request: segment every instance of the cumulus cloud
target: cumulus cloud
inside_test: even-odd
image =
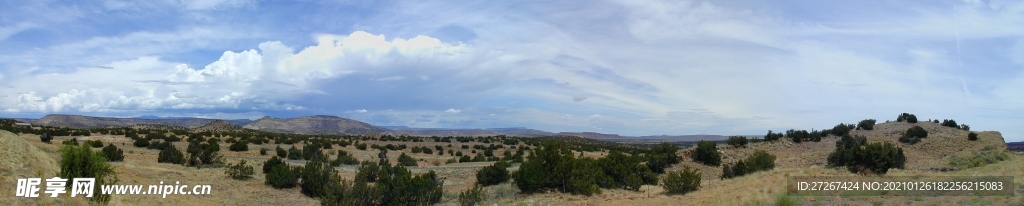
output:
[[[462,110],[451,108],[445,111],[447,113],[460,113],[461,111]]]

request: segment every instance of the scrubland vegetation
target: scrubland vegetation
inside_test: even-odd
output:
[[[255,180],[264,187],[277,189],[281,192],[296,191],[325,205],[425,205],[441,203],[468,205],[482,204],[502,188],[520,196],[538,196],[551,193],[599,197],[606,191],[644,193],[658,187],[666,195],[680,197],[704,190],[709,182],[777,174],[778,157],[774,150],[764,150],[764,145],[789,144],[836,144],[825,159],[825,166],[849,173],[879,175],[888,173],[893,169],[905,169],[908,161],[904,148],[919,145],[935,137],[923,125],[933,121],[918,123],[916,115],[904,113],[896,121],[910,123],[910,128],[898,133],[898,141],[872,141],[856,132],[878,130],[875,119],[866,119],[854,124],[841,123],[824,130],[803,130],[791,129],[778,133],[770,131],[761,139],[731,136],[722,147],[711,141],[701,141],[692,148],[680,148],[674,144],[628,145],[571,137],[523,138],[501,136],[479,137],[427,137],[372,135],[307,135],[271,133],[248,130],[217,132],[194,132],[185,130],[124,128],[78,129],[46,127],[13,128],[10,121],[0,121],[0,129],[21,133],[38,134],[42,142],[70,135],[118,135],[118,143],[131,151],[152,151],[157,158],[147,160],[181,168],[190,167],[223,172],[223,178],[235,181]],[[61,138],[64,142],[62,153],[70,156],[61,160],[62,175],[93,175],[116,181],[116,174],[108,162],[125,161],[125,151],[107,140],[87,139],[79,147],[78,140]],[[987,148],[967,156],[949,158],[949,165],[961,170],[979,167],[1010,159],[1009,154],[994,148]],[[461,190],[447,191],[446,180],[433,170],[451,164],[476,165],[470,178]],[[962,130],[970,129],[949,119],[937,125]],[[260,158],[259,162],[224,157],[251,153],[250,158]],[[783,203],[795,202],[794,198],[780,194],[776,200]],[[964,131],[969,141],[979,141],[979,134]],[[109,196],[92,198],[97,203],[109,202]],[[64,159],[80,161],[73,164]],[[222,152],[222,143],[228,149]]]

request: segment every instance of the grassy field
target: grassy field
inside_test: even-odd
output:
[[[518,189],[510,183],[486,187],[485,205],[780,205],[794,204],[807,205],[1023,205],[1024,201],[1021,191],[1024,186],[1024,157],[1008,152],[999,132],[980,132],[980,141],[966,141],[967,132],[922,122],[917,123],[932,133],[918,145],[902,145],[908,159],[907,168],[890,170],[888,176],[1014,176],[1018,188],[1014,197],[982,197],[964,196],[930,197],[876,196],[844,197],[799,197],[786,195],[786,181],[788,176],[857,176],[841,168],[825,167],[827,155],[834,149],[837,138],[826,138],[819,142],[794,143],[786,139],[767,143],[756,143],[737,148],[719,145],[725,164],[745,158],[757,150],[765,150],[777,157],[775,169],[726,180],[720,179],[721,167],[711,167],[695,163],[685,156],[689,149],[678,152],[684,161],[667,169],[673,171],[688,167],[697,168],[703,175],[701,187],[698,191],[684,195],[666,195],[660,186],[644,185],[639,192],[618,189],[606,190],[595,196],[581,196],[558,193],[520,194]],[[165,198],[153,195],[115,195],[110,203],[118,205],[318,205],[318,200],[301,195],[298,188],[280,190],[265,186],[260,163],[273,155],[276,144],[250,145],[249,151],[241,152],[227,151],[228,144],[221,144],[226,162],[232,163],[244,159],[255,165],[257,175],[248,180],[232,180],[225,174],[223,168],[190,168],[178,165],[156,163],[158,151],[134,147],[127,137],[109,135],[95,135],[88,137],[78,137],[78,141],[97,140],[116,145],[125,150],[125,161],[113,163],[122,184],[148,185],[178,181],[187,185],[210,184],[213,190],[211,195],[169,195]],[[0,192],[12,194],[17,178],[30,177],[50,178],[56,175],[59,143],[72,137],[56,137],[53,144],[41,143],[37,135],[3,132],[0,144],[5,150],[0,151],[0,181],[5,185]],[[413,173],[422,173],[433,170],[446,179],[444,187],[445,193],[441,205],[455,205],[458,192],[468,189],[475,183],[476,170],[493,162],[456,163],[446,164],[453,156],[432,154],[414,154],[405,149],[406,153],[419,161],[420,167],[412,168]],[[1006,160],[983,166],[948,172],[935,171],[931,168],[950,167],[949,161],[956,158],[972,158],[974,154],[986,147],[1010,155]],[[20,198],[7,195],[0,197],[2,205],[87,205],[83,198],[58,197]],[[873,131],[852,131],[853,135],[867,136],[870,142],[895,141],[901,131],[911,126],[906,123],[886,123],[877,125]],[[445,143],[423,142],[380,142],[371,140],[362,142],[369,144],[405,144],[409,147],[441,145],[446,150],[453,149],[472,156],[471,149],[461,149],[461,145],[482,144],[477,142],[463,143]],[[377,151],[336,146],[328,151],[345,150],[361,160],[375,160]],[[344,179],[351,179],[355,174],[355,167],[344,166],[337,168]],[[599,157],[607,152],[585,152],[584,156]],[[395,163],[399,152],[391,151],[388,156]],[[269,155],[259,155],[259,148],[268,148]],[[187,147],[183,141],[174,144],[181,150]],[[499,149],[494,153],[501,154],[505,149]],[[286,149],[292,145],[280,145]]]

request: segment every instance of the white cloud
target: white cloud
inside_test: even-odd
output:
[[[447,113],[460,113],[461,111],[462,110],[451,108],[445,111]]]

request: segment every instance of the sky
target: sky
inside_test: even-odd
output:
[[[855,123],[863,119],[894,120],[901,112],[915,113],[919,119],[953,119],[978,131],[1000,131],[1007,141],[1024,141],[1024,1],[683,1],[679,0],[545,1],[264,1],[235,0],[63,1],[0,1],[0,117],[36,118],[52,113],[120,117],[144,116],[255,119],[266,116],[283,118],[312,115],[334,115],[383,126],[466,128],[524,127],[554,132],[598,132],[624,135],[755,134],[792,129],[827,129],[839,123]]]

